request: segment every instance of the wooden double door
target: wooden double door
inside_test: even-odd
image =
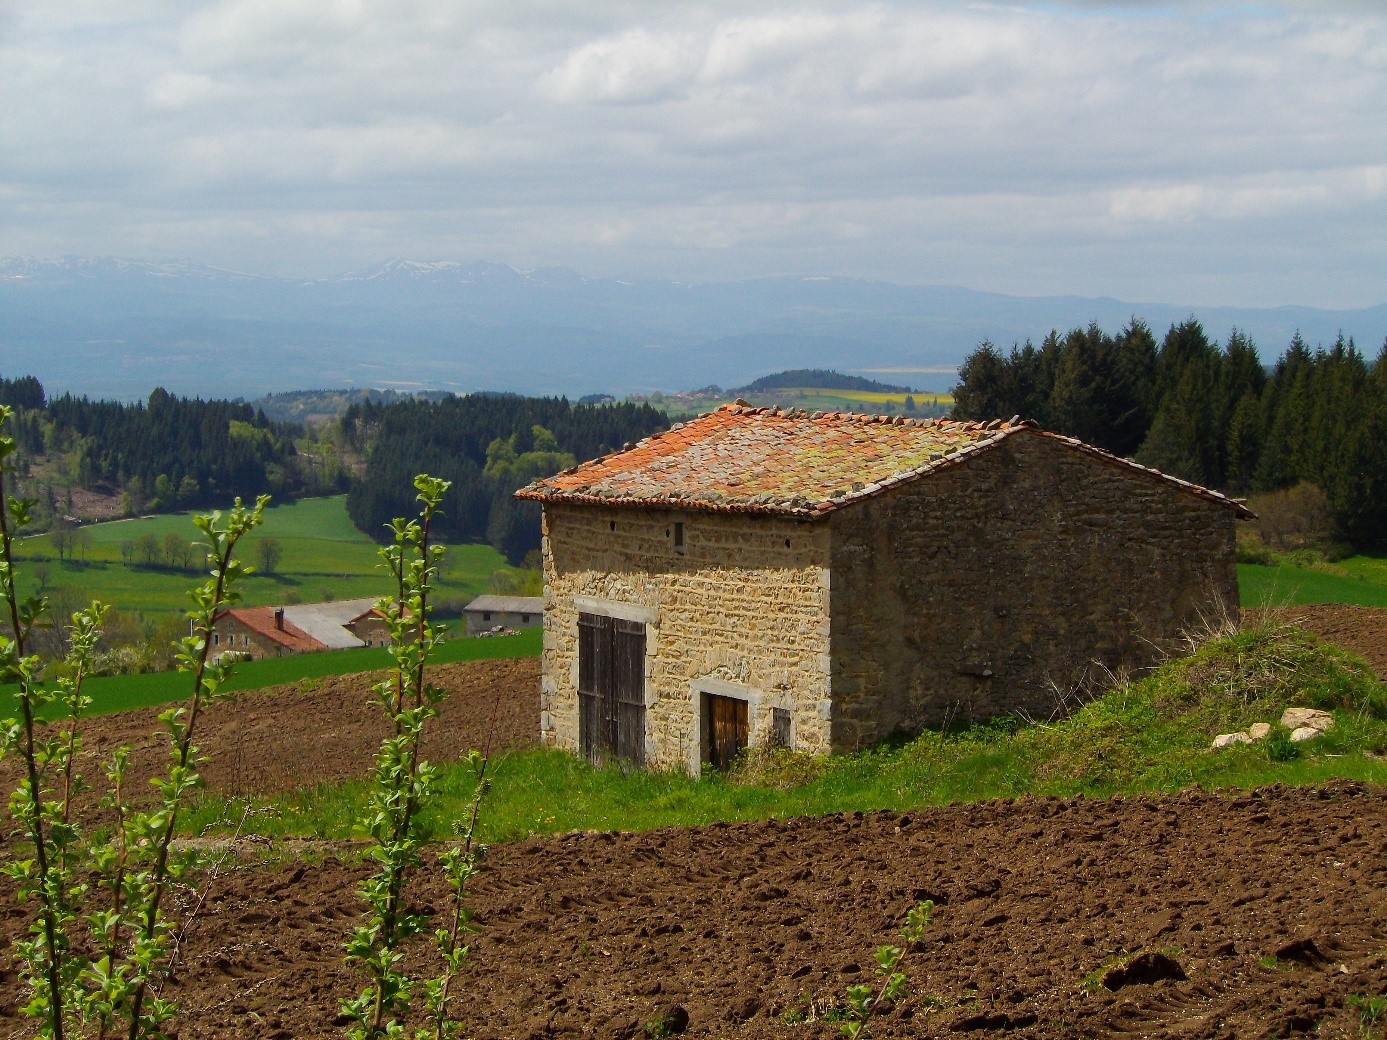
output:
[[[645,760],[645,673],[646,629],[643,623],[589,613],[579,613],[579,739],[581,753],[596,765],[613,756],[643,765]]]

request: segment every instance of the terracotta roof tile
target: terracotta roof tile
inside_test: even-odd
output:
[[[609,504],[660,505],[697,510],[753,512],[805,517],[817,516],[960,461],[1019,433],[1046,436],[1109,463],[1127,467],[1250,515],[1242,505],[1214,492],[1160,473],[1078,441],[1041,431],[1032,423],[1013,420],[975,423],[750,407],[740,404],[725,406],[619,451],[535,482],[515,493],[521,499]]]
[[[281,629],[276,622],[276,608],[272,606],[230,608],[223,612],[222,617],[232,617],[258,634],[296,652],[312,652],[328,649],[327,645],[316,639],[286,619]]]

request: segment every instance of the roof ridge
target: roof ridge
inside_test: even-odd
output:
[[[1221,494],[1155,471],[1075,439],[1044,432],[1036,422],[1018,417],[978,421],[748,406],[740,399],[627,446],[526,486],[515,493],[519,499],[614,505],[649,505],[726,512],[748,512],[811,519],[978,455],[1021,431],[1047,436],[1240,511],[1238,515],[1251,516],[1244,507]]]

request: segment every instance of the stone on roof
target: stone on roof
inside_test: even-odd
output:
[[[962,461],[1018,435],[1040,436],[1231,508],[1241,516],[1252,515],[1243,505],[1218,493],[1150,469],[1077,440],[1049,433],[1018,417],[984,423],[751,407],[740,401],[658,433],[630,447],[535,482],[517,492],[515,497],[546,502],[570,502],[673,507],[698,510],[747,512],[813,518]]]

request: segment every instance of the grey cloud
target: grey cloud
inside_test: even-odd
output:
[[[799,270],[954,283],[1018,292],[1070,291],[1247,303],[1380,303],[1387,260],[1386,216],[1387,15],[1365,3],[1237,8],[1111,2],[1011,7],[949,3],[777,3],[609,4],[234,0],[170,4],[18,1],[0,17],[0,96],[20,102],[0,107],[0,202],[8,211],[0,252],[180,254],[240,268],[310,275],[360,267],[386,254],[570,264],[597,274],[654,274],[707,279]]]

